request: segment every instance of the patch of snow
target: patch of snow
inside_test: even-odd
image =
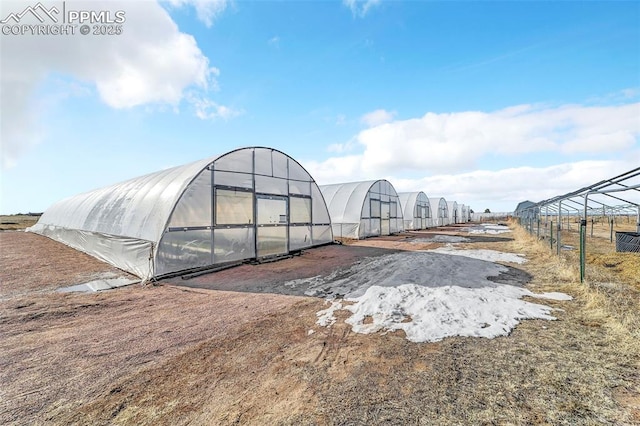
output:
[[[469,234],[499,234],[512,232],[507,225],[492,224],[481,224],[468,229]]]
[[[526,289],[507,285],[479,288],[467,288],[455,286],[449,286],[433,288],[412,284],[405,284],[395,287],[370,286],[364,295],[346,300],[356,303],[343,307],[354,314],[345,321],[351,325],[354,332],[365,334],[381,331],[403,330],[411,342],[434,342],[453,336],[485,337],[490,338],[508,335],[515,326],[523,319],[537,319],[556,320],[550,313],[554,308],[521,300],[523,296],[540,297]],[[365,324],[364,319],[370,316],[374,321]],[[563,295],[564,299],[556,300],[570,300],[569,296]]]
[[[505,262],[521,264],[525,263],[527,260],[520,254],[508,253],[485,249],[479,249],[459,250],[450,245],[439,247],[435,249],[427,250],[427,252],[439,253],[458,256],[462,256],[492,262],[500,261]]]
[[[566,301],[574,299],[570,296],[564,293],[556,292],[550,292],[548,293],[536,294],[534,297],[542,299],[546,299],[560,301]]]
[[[307,335],[308,333],[308,336],[312,335],[315,331],[313,329],[309,329]]]
[[[341,310],[343,307],[342,302],[333,300],[329,308],[322,310],[316,313],[318,319],[316,322],[317,325],[328,327],[336,323],[336,318],[334,312],[337,310]]]
[[[417,238],[411,241],[412,244],[428,243],[432,242],[447,243],[455,243],[468,242],[471,240],[468,238],[458,236],[444,235],[436,235],[428,238]]]
[[[570,296],[560,293],[536,294],[522,287],[516,279],[510,280],[514,285],[496,283],[488,279],[508,271],[507,267],[492,262],[498,260],[521,263],[526,259],[511,253],[504,253],[491,250],[458,250],[448,247],[443,251],[403,252],[365,259],[347,268],[334,271],[327,277],[315,277],[288,283],[306,289],[305,294],[327,298],[331,306],[318,312],[317,325],[330,326],[336,322],[335,311],[346,310],[352,314],[346,321],[357,333],[371,333],[381,331],[404,330],[409,340],[416,342],[436,341],[451,336],[471,336],[491,338],[508,334],[521,320],[535,318],[553,320],[551,307],[522,300],[524,296],[557,300],[571,300]]]

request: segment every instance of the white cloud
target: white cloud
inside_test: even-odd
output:
[[[364,149],[361,160],[363,172],[378,175],[392,173],[399,170],[428,170],[432,173],[460,172],[474,168],[477,161],[487,154],[506,156],[538,152],[581,153],[597,154],[630,149],[636,144],[640,133],[640,103],[616,106],[590,107],[571,105],[554,108],[544,108],[527,105],[516,106],[493,112],[428,113],[420,118],[385,123],[362,131],[355,137]]]
[[[280,39],[280,37],[276,36],[274,36],[268,40],[268,44],[273,47],[279,47]]]
[[[454,200],[475,207],[477,212],[489,207],[492,211],[512,211],[519,202],[525,200],[539,201],[563,194],[631,170],[640,164],[640,150],[629,151],[629,156],[623,160],[582,161],[559,164],[547,167],[527,167],[509,168],[495,171],[481,170],[465,173],[430,176],[419,179],[388,178],[399,192],[423,190],[428,196],[443,196],[450,201]]]
[[[416,119],[394,121],[363,130],[346,144],[333,144],[330,150],[336,154],[324,161],[303,161],[304,165],[320,184],[384,178],[392,182],[398,191],[421,190],[432,196],[438,195],[478,207],[511,211],[519,201],[526,199],[537,201],[561,194],[632,169],[640,165],[640,102],[623,105],[586,107],[578,105],[569,105],[553,108],[528,105],[520,105],[493,112],[464,112],[445,114],[428,113]],[[511,158],[521,158],[531,154],[545,155],[547,165],[555,156],[558,164],[544,167],[523,167],[473,171],[481,160],[490,158],[494,164],[509,164]],[[350,153],[346,155],[346,147],[350,147]]]
[[[190,102],[194,108],[197,117],[204,120],[211,119],[219,119],[228,120],[243,114],[243,111],[234,109],[226,106],[221,105],[207,98],[201,98],[194,96],[190,98]]]
[[[21,154],[38,142],[45,130],[38,127],[37,110],[38,99],[33,98],[36,88],[45,93],[52,88],[49,78],[53,74],[68,77],[89,87],[94,87],[103,102],[113,108],[129,108],[141,105],[170,105],[176,108],[184,98],[186,89],[200,91],[199,99],[206,99],[206,92],[217,89],[217,78],[219,72],[202,52],[192,35],[182,33],[166,11],[158,3],[150,1],[133,2],[95,1],[90,3],[93,10],[124,10],[127,20],[122,24],[123,34],[110,36],[74,35],[2,36],[1,87],[2,94],[1,109],[3,115],[2,136],[2,164],[4,168],[13,166]],[[0,15],[4,16],[23,7],[28,2],[1,2]],[[195,6],[199,10],[219,10],[221,6],[212,6],[205,2]],[[218,105],[218,115],[231,116],[225,108]],[[67,1],[66,8],[82,8],[79,3]]]
[[[390,112],[383,109],[378,109],[361,116],[361,122],[370,127],[378,126],[392,121],[396,115],[395,111]]]
[[[218,18],[224,11],[231,2],[228,0],[169,0],[170,4],[175,7],[184,7],[190,5],[195,8],[198,19],[208,27],[211,27],[216,18]]]
[[[371,8],[380,4],[382,0],[343,0],[343,4],[348,7],[351,11],[354,17],[364,17],[368,13]]]

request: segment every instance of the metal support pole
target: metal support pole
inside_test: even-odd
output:
[[[550,247],[552,251],[553,249],[553,221],[550,221]]]
[[[580,282],[583,283],[585,274],[585,259],[586,255],[585,251],[586,229],[586,219],[582,219],[580,223],[580,228],[579,232],[580,236]]]
[[[549,220],[549,210],[548,206],[549,205],[545,206],[545,224],[547,224]]]
[[[558,223],[557,236],[557,241],[556,245],[557,253],[558,257],[560,255],[561,247],[561,222]]]
[[[562,229],[562,201],[559,201],[558,204],[558,230]]]
[[[591,238],[593,238],[593,233],[594,223],[594,219],[592,216],[591,223]]]
[[[537,222],[537,238],[539,241],[540,237],[540,220],[538,217]]]

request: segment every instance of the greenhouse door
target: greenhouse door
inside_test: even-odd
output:
[[[381,202],[381,235],[390,235],[390,203],[386,202]]]
[[[276,256],[288,253],[288,239],[287,235],[288,223],[288,198],[279,196],[256,195],[257,205],[257,239],[256,243],[257,253],[257,257]]]

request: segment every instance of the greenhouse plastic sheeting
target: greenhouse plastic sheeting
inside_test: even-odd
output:
[[[329,211],[334,237],[359,239],[372,236],[387,235],[403,231],[402,209],[397,193],[391,184],[385,180],[370,181],[325,185],[319,187],[325,199]]]
[[[157,172],[65,199],[51,206],[29,231],[44,235],[87,253],[144,279],[216,264],[284,253],[331,242],[332,238],[329,213],[321,193],[313,179],[300,164],[282,152],[270,148],[254,147],[236,150],[224,155]],[[257,223],[259,218],[265,218],[266,223]]]
[[[440,197],[429,197],[429,203],[431,207],[432,211],[431,226],[444,226],[449,224],[449,216],[448,211],[447,202],[444,198]]]
[[[458,203],[455,201],[449,201],[451,202],[447,202],[448,222],[450,224],[455,224],[460,223],[459,221],[458,208]]]
[[[421,191],[417,192],[398,193],[398,194],[402,208],[404,217],[404,230],[417,230],[424,229],[431,226],[431,210],[428,198],[424,192]]]

